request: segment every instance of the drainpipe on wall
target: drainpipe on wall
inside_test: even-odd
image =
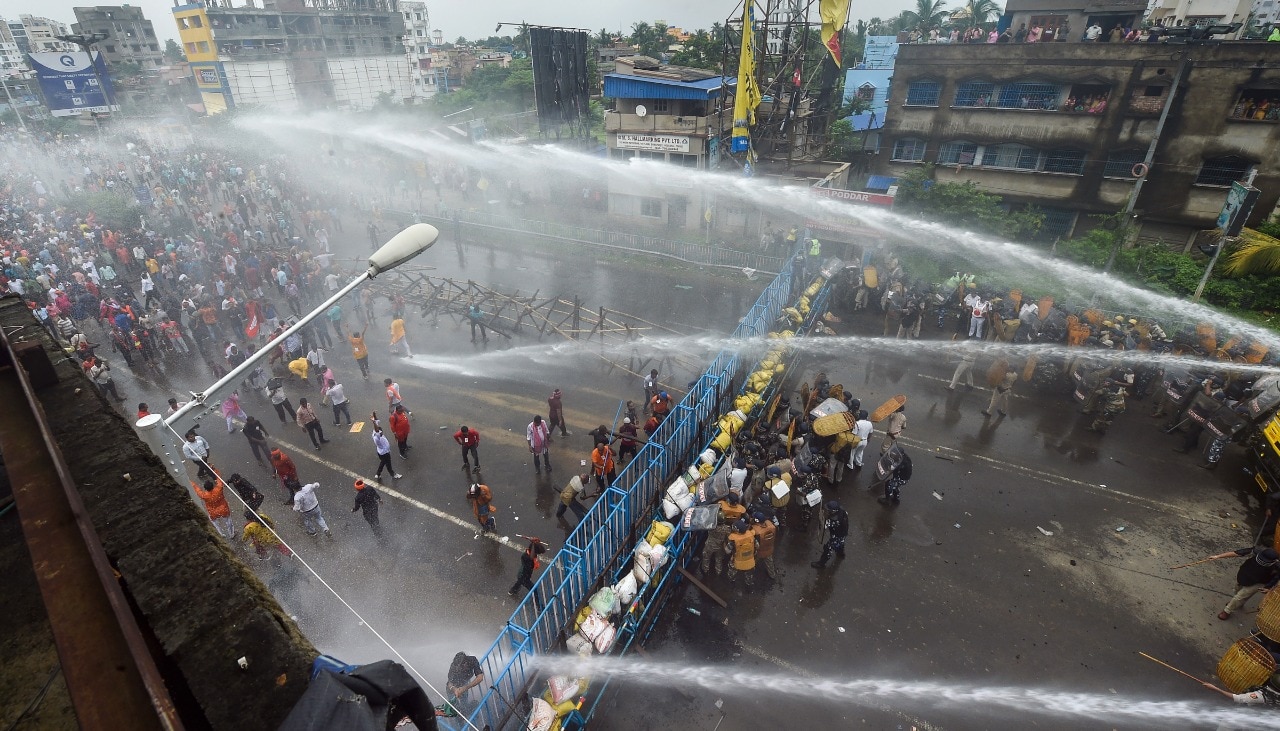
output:
[[[1131,223],[1135,217],[1133,213],[1142,188],[1151,171],[1153,161],[1163,129],[1177,93],[1180,83],[1191,63],[1190,48],[1182,52],[1183,56],[1180,62],[1143,162],[1144,172],[1135,182],[1124,211],[1123,221],[1126,225]],[[1133,225],[1129,235],[1117,241],[1113,247],[1103,271],[1108,274],[1113,266],[1117,255],[1122,245],[1129,246],[1137,235],[1139,226]]]

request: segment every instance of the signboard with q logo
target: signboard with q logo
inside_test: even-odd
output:
[[[94,52],[95,63],[91,65],[88,54],[81,51],[69,52],[46,52],[30,54],[31,63],[37,75],[41,90],[51,114],[55,116],[72,116],[88,112],[104,113],[119,110],[104,59],[100,53]]]

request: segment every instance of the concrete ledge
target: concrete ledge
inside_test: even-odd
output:
[[[145,632],[150,632],[160,655],[161,670],[187,729],[276,729],[306,688],[311,661],[318,653],[259,580],[218,537],[203,510],[194,504],[185,486],[176,483],[122,415],[113,410],[79,368],[37,323],[19,297],[0,298],[0,327],[26,327],[12,337],[40,343],[49,354],[60,381],[38,393],[58,443],[105,548]],[[249,668],[242,670],[236,660],[246,656]]]

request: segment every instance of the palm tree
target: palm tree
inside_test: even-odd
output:
[[[944,9],[946,0],[916,0],[916,6],[914,10],[907,11],[903,14],[908,17],[913,27],[924,33],[932,28],[941,26],[949,14]]]
[[[613,42],[612,37],[612,33],[606,28],[602,28],[596,36],[595,40],[600,47],[611,47]]]
[[[971,26],[980,26],[986,24],[994,16],[1000,14],[1000,9],[995,0],[968,0],[963,8],[962,14],[967,16]]]
[[[1223,269],[1224,274],[1231,276],[1242,276],[1251,274],[1268,275],[1280,273],[1280,239],[1271,236],[1250,228],[1244,228],[1241,233],[1239,244],[1229,255]]]

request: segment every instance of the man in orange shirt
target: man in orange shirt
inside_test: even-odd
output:
[[[653,397],[650,404],[653,416],[657,418],[659,422],[665,419],[671,409],[672,401],[666,391],[661,391]]]
[[[224,496],[220,476],[217,481],[206,480],[202,487],[194,482],[190,483],[197,495],[202,501],[209,516],[219,534],[228,540],[234,540],[236,533],[230,515],[230,508]]]
[[[593,471],[600,489],[603,493],[616,477],[613,449],[607,444],[598,444],[592,453]]]
[[[358,335],[353,333],[347,337],[351,345],[353,356],[358,365],[365,380],[369,380],[368,357],[368,351],[364,341],[364,334],[367,329],[367,325]]]

